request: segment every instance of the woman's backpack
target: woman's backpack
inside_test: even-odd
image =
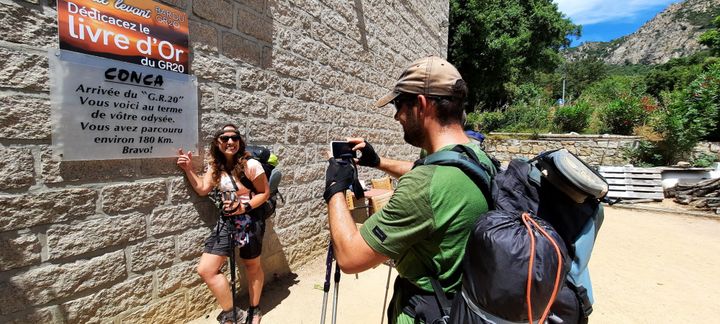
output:
[[[268,180],[270,192],[270,198],[262,205],[252,209],[249,214],[264,220],[273,215],[277,206],[277,198],[279,197],[284,203],[284,199],[279,191],[279,185],[282,178],[282,172],[277,166],[277,158],[268,148],[261,146],[247,146],[246,150],[251,154],[251,158],[260,162],[264,170],[264,173]],[[252,181],[242,174],[240,180],[243,185],[251,191],[251,195],[257,193]]]
[[[456,293],[452,304],[446,299],[437,280],[432,280],[436,298],[444,318],[434,321],[441,323],[501,323],[537,321],[546,319],[551,323],[584,323],[592,310],[592,291],[587,267],[595,237],[603,218],[601,201],[609,187],[603,178],[578,158],[566,150],[559,150],[543,153],[530,160],[513,159],[506,170],[497,174],[493,180],[472,151],[460,145],[451,151],[441,151],[427,157],[417,163],[456,166],[465,172],[482,190],[486,197],[491,197],[491,211],[481,216],[471,231],[463,261],[463,276],[461,289]]]

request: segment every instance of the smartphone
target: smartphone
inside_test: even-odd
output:
[[[346,158],[350,157],[355,158],[357,153],[351,149],[356,145],[346,141],[331,141],[330,146],[331,144],[331,151],[334,158]]]

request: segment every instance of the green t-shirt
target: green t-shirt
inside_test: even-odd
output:
[[[488,205],[480,189],[458,168],[449,166],[427,165],[417,167],[401,177],[393,195],[383,209],[372,215],[364,224],[360,231],[361,235],[372,249],[394,260],[398,274],[428,292],[433,292],[429,277],[436,277],[446,292],[453,292],[461,285],[461,265],[470,229],[479,216],[488,210]],[[488,157],[476,144],[466,145],[473,149],[484,164],[493,166]],[[396,311],[396,323],[414,323],[409,316]],[[440,150],[451,150],[455,145],[449,145]]]

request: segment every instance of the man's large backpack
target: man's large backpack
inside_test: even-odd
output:
[[[283,197],[279,192],[279,184],[282,178],[282,173],[280,169],[276,167],[277,161],[277,157],[272,154],[268,148],[261,146],[250,146],[250,145],[245,148],[250,154],[252,159],[254,159],[261,163],[264,170],[264,173],[268,180],[270,192],[270,198],[261,206],[252,209],[250,214],[264,220],[273,215],[276,209],[278,196],[284,201]],[[252,195],[257,193],[257,192],[251,180],[242,174],[240,180],[245,187],[250,189]]]
[[[491,179],[488,172],[489,166],[482,165],[471,150],[459,145],[451,151],[443,151],[432,154],[416,163],[454,166],[460,168],[480,187],[490,203],[491,211],[481,216],[471,231],[463,261],[463,276],[461,289],[456,292],[452,304],[447,300],[437,280],[431,280],[443,318],[434,322],[439,323],[542,323],[546,320],[551,323],[586,323],[592,308],[593,299],[589,273],[587,267],[597,233],[603,219],[602,201],[608,190],[607,182],[596,172],[576,156],[564,149],[546,152],[530,160],[514,158],[505,170]]]

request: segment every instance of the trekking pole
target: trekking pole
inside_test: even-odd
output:
[[[391,276],[392,268],[393,267],[388,264],[388,275],[386,285],[386,289],[384,299],[382,306],[381,315],[381,324],[385,323],[384,322],[385,312],[385,306],[387,302],[387,298],[389,289],[389,283]]]
[[[330,274],[332,270],[333,252],[332,245],[332,241],[328,244],[328,249],[326,261],[326,271],[325,280],[323,288],[324,293],[323,296],[322,309],[321,320],[320,324],[325,324],[327,301],[328,295],[330,287]]]
[[[227,219],[228,230],[230,242],[230,254],[229,258],[231,275],[231,286],[233,314],[233,323],[237,324],[237,320],[236,295],[236,274],[235,241],[234,235],[235,233],[235,227],[231,218],[229,216]]]
[[[335,273],[334,280],[335,284],[334,289],[334,298],[333,303],[332,320],[332,324],[336,324],[337,310],[338,294],[339,290],[340,272],[339,266],[336,259],[335,266]]]

